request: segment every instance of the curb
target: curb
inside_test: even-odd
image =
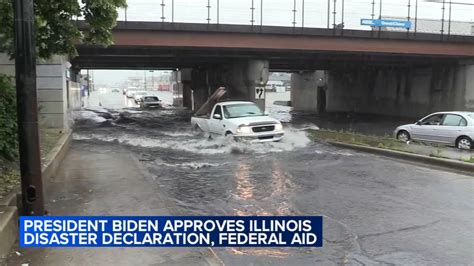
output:
[[[0,202],[0,260],[6,258],[17,238],[18,234],[18,222],[19,210],[21,210],[21,198],[20,196],[22,187],[18,186],[4,198]],[[60,138],[53,149],[48,154],[45,159],[46,163],[42,165],[42,172],[43,180],[51,178],[55,175],[58,168],[68,151],[71,140],[72,132],[68,131]]]
[[[328,143],[339,147],[346,148],[369,153],[376,154],[407,161],[420,163],[446,169],[453,170],[456,172],[461,172],[465,174],[467,173],[471,175],[474,173],[474,164],[465,162],[447,159],[433,157],[422,155],[384,149],[373,147],[351,144],[344,143],[331,141],[327,141]]]
[[[48,154],[45,158],[46,163],[42,165],[43,190],[46,190],[48,182],[43,181],[53,178],[57,171],[61,163],[69,150],[70,145],[72,138],[72,131],[68,131],[60,138],[56,144]]]

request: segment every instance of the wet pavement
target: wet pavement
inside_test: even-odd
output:
[[[78,122],[73,137],[73,144],[56,180],[51,183],[48,204],[52,214],[99,215],[125,214],[130,215],[322,215],[324,219],[324,248],[224,248],[180,250],[176,249],[119,249],[81,249],[85,255],[70,249],[19,250],[24,255],[10,259],[13,264],[28,261],[33,265],[57,264],[112,264],[112,257],[120,253],[118,264],[189,264],[188,258],[204,264],[214,259],[228,265],[311,265],[364,264],[469,265],[474,261],[474,181],[472,177],[395,161],[385,158],[337,148],[323,143],[311,142],[303,129],[317,127],[311,121],[302,119],[286,124],[286,137],[282,142],[254,144],[230,142],[224,138],[204,139],[192,131],[189,122],[190,114],[188,110],[168,108],[153,110],[139,110],[132,107],[107,108],[103,105],[77,114]],[[270,107],[273,117],[292,117],[281,107]],[[163,252],[172,258],[167,261],[158,255]]]
[[[45,204],[50,215],[71,215],[75,216],[104,215],[170,215],[175,212],[167,202],[166,197],[158,192],[158,184],[153,184],[144,174],[136,157],[123,147],[117,145],[82,143],[74,140],[71,148],[54,178],[47,180],[45,188],[46,195]],[[205,248],[164,248],[160,249],[146,248],[38,248],[22,249],[15,245],[5,265],[191,265],[223,265],[220,260],[211,249]]]

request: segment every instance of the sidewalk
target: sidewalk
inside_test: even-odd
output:
[[[452,159],[452,160],[467,161],[465,162],[472,160],[474,157],[474,151],[465,150],[461,150],[453,147],[443,146],[435,147],[437,146],[432,146],[425,144],[415,143],[411,142],[410,144],[404,146],[406,150],[416,154],[424,155],[434,157]]]
[[[138,161],[128,152],[119,146],[73,142],[70,150],[59,169],[56,177],[51,180],[45,180],[46,207],[51,215],[170,215],[174,212],[166,205],[166,200],[160,197],[156,184],[147,179],[138,166]],[[15,246],[12,251],[7,261],[7,265],[20,265],[24,264],[35,265],[159,265],[221,265],[220,261],[210,249],[204,248],[73,248],[42,248],[22,249]]]

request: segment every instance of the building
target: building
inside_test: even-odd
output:
[[[66,57],[60,56],[54,56],[50,59],[46,60],[37,60],[37,81],[39,116],[39,122],[42,127],[53,128],[67,129],[71,126],[72,122],[70,118],[70,112],[74,109],[81,108],[80,84],[73,81],[74,75],[70,69],[71,66]],[[15,76],[15,65],[13,60],[10,60],[8,54],[0,53],[0,73],[11,76]]]

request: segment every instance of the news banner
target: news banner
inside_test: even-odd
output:
[[[307,216],[303,217],[293,216],[208,216],[204,217],[196,216],[21,216],[20,221],[20,247],[27,247],[322,247],[323,219],[319,216]]]

